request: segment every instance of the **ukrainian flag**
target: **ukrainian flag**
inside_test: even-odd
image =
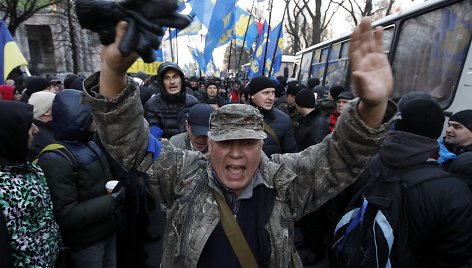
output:
[[[0,18],[0,85],[3,84],[11,71],[18,66],[23,65],[28,65],[26,60],[20,51],[17,45],[13,39],[7,27],[6,26],[4,21]]]

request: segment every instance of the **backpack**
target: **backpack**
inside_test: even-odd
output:
[[[377,156],[372,159],[370,167],[361,174],[359,180],[365,181],[365,176],[369,177],[367,183],[355,194],[337,225],[334,232],[333,244],[331,250],[331,267],[392,267],[392,256],[394,267],[404,267],[400,261],[407,260],[411,252],[408,248],[408,217],[406,192],[414,186],[428,181],[451,176],[439,167],[426,163],[404,170],[396,170],[386,165]],[[394,256],[401,256],[401,260],[395,259]]]
[[[57,143],[52,143],[43,148],[39,154],[36,159],[34,159],[32,163],[37,164],[41,155],[47,152],[53,152],[58,154],[67,159],[71,166],[73,171],[74,175],[77,175],[79,171],[80,167],[76,159],[69,149],[67,149],[64,145]]]

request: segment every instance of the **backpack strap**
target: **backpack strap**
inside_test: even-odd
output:
[[[249,246],[231,210],[226,203],[225,199],[218,192],[214,190],[213,192],[217,202],[220,215],[220,219],[223,229],[240,264],[242,268],[248,268],[246,267],[257,268],[258,265],[254,255]]]
[[[281,151],[282,152],[283,152],[283,148],[282,147],[279,139],[276,133],[275,132],[266,121],[263,121],[263,125],[264,131],[265,131],[271,135],[274,140],[278,145]]]
[[[49,152],[53,152],[60,155],[65,158],[67,159],[71,166],[74,174],[77,174],[79,170],[79,165],[75,157],[64,145],[58,143],[48,144],[45,148],[44,147],[41,151],[38,156],[33,162],[33,164],[37,164],[38,161],[42,154]]]

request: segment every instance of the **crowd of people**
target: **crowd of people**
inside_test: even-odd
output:
[[[187,77],[177,64],[170,62],[162,63],[153,77],[144,73],[127,74],[126,70],[137,58],[135,52],[125,57],[119,52],[118,45],[128,25],[121,21],[116,28],[116,42],[102,47],[102,71],[89,76],[69,75],[66,79],[34,77],[7,81],[0,88],[0,211],[0,267],[55,267],[60,254],[67,254],[74,267],[144,267],[149,210],[165,208],[166,224],[161,267],[299,267],[316,264],[329,252],[333,231],[354,192],[361,187],[356,179],[369,166],[371,157],[380,158],[384,165],[400,170],[428,164],[451,173],[449,177],[418,184],[408,196],[409,227],[408,244],[412,253],[408,256],[393,256],[393,263],[409,263],[411,267],[466,267],[472,263],[472,110],[457,111],[449,118],[445,136],[441,139],[445,117],[442,109],[429,94],[415,92],[390,101],[393,85],[391,69],[383,50],[381,29],[373,33],[368,19],[364,19],[353,33],[350,50],[352,90],[338,85],[327,88],[316,78],[310,78],[305,84],[293,78],[257,76],[249,80]],[[242,233],[244,243],[235,243],[228,232],[230,221]],[[120,182],[109,194],[104,185],[112,179]],[[294,229],[297,225],[303,232],[303,240],[295,241]],[[307,247],[311,253],[301,259],[296,251]]]

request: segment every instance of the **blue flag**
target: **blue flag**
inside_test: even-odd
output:
[[[264,21],[263,27],[261,33],[257,42],[256,48],[253,54],[253,55],[249,72],[249,78],[253,79],[253,77],[262,75],[262,71],[264,67],[264,60],[266,53],[266,45],[268,30],[268,25],[266,21]]]
[[[199,19],[206,28],[209,29],[210,24],[214,9],[216,0],[190,0],[189,3],[192,8],[192,11]],[[224,0],[220,0],[219,2],[224,2]]]
[[[199,66],[199,70],[204,70],[202,71],[206,72],[206,65],[207,65],[203,54],[201,51],[196,48],[193,48],[187,45],[187,46],[189,49],[191,54],[195,61],[198,65]]]
[[[232,12],[231,12],[234,8],[236,0],[217,0],[211,20],[205,42],[205,50],[204,48],[205,61],[208,62],[212,56],[213,51],[217,46],[225,43],[230,40],[232,34],[228,34],[228,28],[231,33],[232,31],[232,18]]]
[[[26,60],[16,44],[4,22],[1,18],[0,20],[0,84],[4,84],[5,81],[11,71],[18,66],[23,65],[28,65]]]
[[[234,12],[234,20],[233,37],[236,41],[236,45],[239,47],[242,47],[244,41],[244,48],[249,49],[252,45],[257,37],[258,33],[258,29],[254,19],[249,17],[251,15],[236,5]],[[249,25],[248,23],[249,20]]]
[[[282,56],[283,31],[282,26],[282,21],[270,32],[269,37],[269,43],[267,47],[267,58],[265,64],[265,74],[272,78],[273,74],[277,72],[280,69]],[[269,75],[270,68],[272,63],[272,71]],[[275,50],[275,55],[274,53]]]

